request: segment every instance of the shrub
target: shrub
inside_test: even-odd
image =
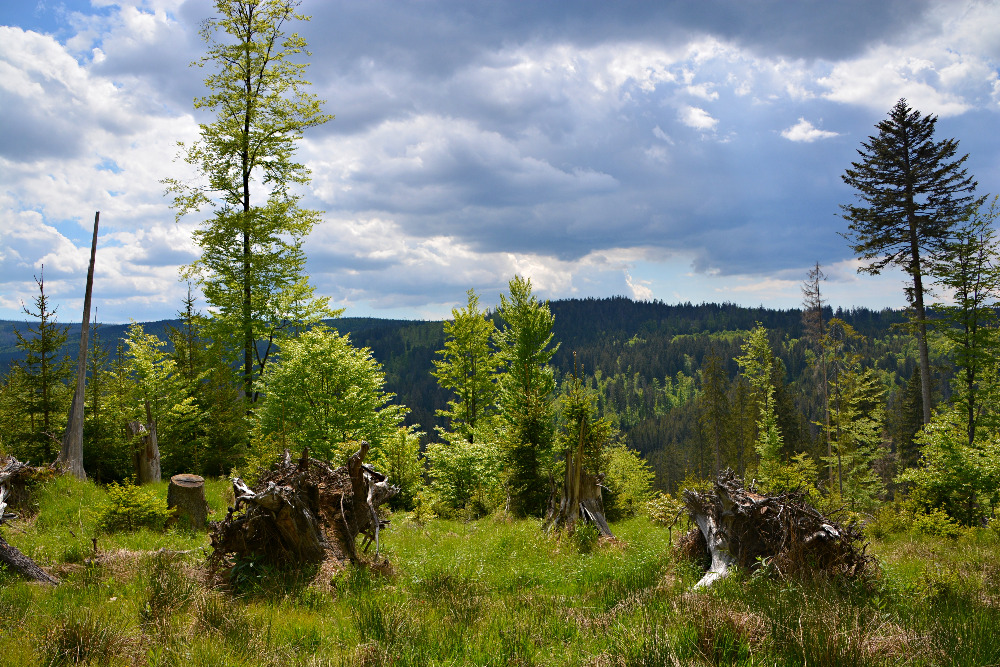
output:
[[[962,529],[959,523],[952,518],[942,509],[937,508],[925,513],[918,513],[914,516],[913,525],[913,530],[916,532],[939,537],[956,538],[961,535]]]
[[[109,498],[97,517],[97,526],[100,531],[107,533],[122,531],[132,531],[143,527],[155,530],[163,530],[167,521],[173,514],[173,510],[169,509],[165,499],[157,497],[154,492],[145,490],[129,482],[122,484],[112,482],[107,488]]]

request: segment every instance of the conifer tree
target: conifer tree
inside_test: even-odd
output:
[[[509,479],[512,511],[517,515],[539,514],[543,509],[546,484],[544,471],[551,465],[554,434],[552,395],[556,384],[550,361],[558,348],[558,344],[553,345],[553,318],[547,302],[541,303],[533,293],[530,279],[515,276],[509,283],[509,295],[501,295],[501,305],[498,312],[505,325],[494,335],[502,365],[498,385],[498,409],[506,428],[510,446]]]
[[[972,196],[977,184],[963,166],[968,156],[957,157],[958,141],[954,139],[933,140],[937,116],[924,116],[909,107],[905,99],[900,99],[886,118],[877,125],[879,133],[869,138],[858,151],[861,159],[842,175],[843,181],[855,189],[859,204],[841,206],[849,226],[845,235],[857,256],[870,262],[858,271],[876,275],[889,265],[900,266],[909,276],[911,283],[907,290],[907,296],[913,308],[913,320],[918,338],[924,424],[931,420],[931,386],[926,317],[924,302],[928,256],[938,251],[956,223],[971,206],[983,201]]]
[[[53,445],[57,433],[62,433],[70,395],[68,383],[72,375],[71,361],[62,351],[68,336],[68,327],[56,323],[56,309],[51,309],[44,288],[44,265],[39,277],[35,279],[40,292],[34,300],[34,312],[27,306],[21,306],[28,316],[37,320],[37,324],[28,326],[25,335],[15,328],[17,347],[26,355],[21,365],[26,386],[24,409],[28,417],[29,431],[25,437],[33,446],[21,455],[41,456],[46,462],[54,459]]]

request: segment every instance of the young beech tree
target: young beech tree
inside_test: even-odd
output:
[[[933,264],[936,282],[952,301],[934,304],[934,311],[942,316],[933,322],[949,347],[957,370],[953,385],[952,402],[964,416],[966,436],[970,446],[975,442],[978,430],[986,427],[995,432],[1000,415],[996,368],[1000,362],[1000,333],[997,308],[1000,297],[1000,258],[994,224],[1000,212],[995,199],[987,210],[975,209],[948,240]]]
[[[211,94],[196,100],[194,105],[217,114],[216,121],[200,125],[201,137],[194,145],[182,147],[184,159],[202,175],[202,182],[194,185],[166,178],[167,192],[173,194],[177,218],[210,205],[216,212],[194,235],[203,253],[185,272],[199,284],[212,311],[210,338],[231,341],[241,362],[244,392],[249,401],[255,401],[254,380],[263,371],[276,342],[291,328],[333,315],[326,298],[315,298],[304,272],[305,256],[300,245],[319,218],[319,212],[300,208],[293,188],[309,182],[309,171],[294,159],[295,146],[305,130],[333,118],[322,112],[320,101],[306,91],[305,64],[293,60],[305,51],[305,41],[295,33],[285,35],[286,24],[307,18],[297,13],[297,0],[216,0],[217,17],[204,21],[201,33],[209,50],[197,64],[214,70],[204,81]]]
[[[509,283],[509,295],[501,295],[501,305],[498,311],[504,325],[495,335],[501,366],[497,402],[500,415],[506,428],[509,447],[508,483],[512,510],[515,515],[540,514],[543,510],[548,487],[547,478],[551,470],[554,436],[552,395],[555,385],[553,370],[549,363],[559,344],[553,345],[552,328],[555,321],[547,303],[541,303],[533,293],[530,279],[515,276]]]
[[[948,236],[955,223],[964,216],[969,207],[983,201],[972,196],[977,184],[962,166],[968,155],[956,158],[958,141],[954,139],[934,140],[936,116],[924,116],[909,107],[905,99],[900,99],[886,118],[877,125],[879,133],[869,138],[858,152],[861,157],[841,178],[857,191],[858,205],[843,205],[844,217],[850,224],[845,235],[857,256],[871,262],[858,271],[876,275],[889,265],[896,265],[908,273],[911,281],[907,295],[913,307],[913,317],[918,339],[924,419],[925,424],[931,420],[931,384],[924,297],[928,255],[933,255]]]
[[[399,437],[398,431],[408,411],[406,407],[390,402],[396,395],[384,391],[385,377],[381,366],[372,356],[370,349],[353,347],[348,338],[320,325],[282,342],[280,361],[268,367],[262,379],[264,398],[257,412],[254,430],[254,457],[259,464],[269,465],[285,448],[298,454],[308,447],[313,456],[341,466],[357,448],[357,441],[367,440],[371,447],[373,464],[385,471],[387,463],[382,459],[388,442]]]

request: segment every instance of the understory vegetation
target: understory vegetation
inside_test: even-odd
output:
[[[210,585],[204,570],[206,534],[175,529],[104,532],[97,525],[99,510],[114,500],[101,487],[64,476],[37,486],[35,513],[7,525],[8,540],[64,579],[58,587],[27,583],[0,572],[0,665],[94,664],[99,665],[462,665],[716,665],[980,665],[1000,662],[1000,567],[995,558],[1000,536],[994,529],[962,529],[952,539],[899,530],[901,518],[885,515],[871,526],[879,531],[871,546],[881,565],[869,581],[777,580],[764,567],[756,575],[741,571],[704,592],[689,592],[702,570],[672,546],[682,527],[665,528],[642,516],[614,524],[617,540],[597,542],[586,530],[543,536],[538,519],[513,520],[501,514],[467,522],[438,519],[421,523],[411,513],[397,512],[383,535],[383,554],[325,578],[316,571],[279,571],[248,561],[238,563],[227,586]],[[221,479],[205,485],[210,505],[217,519],[231,500],[229,483]],[[165,487],[149,486],[162,500]]]

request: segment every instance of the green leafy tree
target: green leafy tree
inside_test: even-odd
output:
[[[504,473],[507,454],[494,422],[480,423],[471,441],[455,433],[441,433],[445,442],[432,442],[427,445],[425,456],[428,462],[428,476],[430,480],[430,489],[436,501],[440,514],[447,516],[463,511],[470,516],[481,516],[495,509],[502,502]]]
[[[470,442],[474,441],[474,432],[480,420],[489,416],[494,408],[496,394],[495,375],[499,362],[490,343],[495,331],[495,324],[479,307],[479,300],[473,289],[467,291],[468,301],[465,308],[452,310],[452,320],[444,322],[445,348],[437,353],[444,358],[434,361],[435,370],[431,373],[437,379],[440,386],[453,391],[457,397],[449,402],[447,410],[439,410],[437,414],[447,418],[452,429]]]
[[[398,431],[408,410],[404,406],[391,403],[395,395],[384,391],[385,377],[381,365],[373,358],[370,349],[353,347],[348,338],[323,326],[316,326],[282,343],[280,362],[268,367],[262,379],[264,399],[256,413],[254,440],[256,463],[268,465],[285,449],[299,453],[307,447],[316,457],[341,465],[356,450],[358,441],[369,441],[374,462],[384,467],[387,443],[398,438]]]
[[[964,416],[966,434],[970,446],[977,440],[977,430],[987,427],[995,431],[998,424],[998,393],[996,369],[1000,360],[1000,334],[997,309],[1000,298],[1000,257],[994,225],[999,213],[995,198],[988,210],[975,209],[944,244],[933,264],[937,284],[952,298],[950,302],[934,303],[934,311],[942,317],[933,322],[948,345],[957,370],[952,401]]]
[[[778,475],[781,464],[781,452],[783,441],[779,429],[775,407],[774,386],[771,377],[773,362],[773,353],[770,346],[767,329],[758,323],[741,346],[742,355],[736,358],[749,385],[758,406],[757,435],[755,442],[755,448],[757,455],[757,479],[766,487],[770,487]]]
[[[23,312],[38,322],[33,326],[29,324],[25,334],[15,328],[17,340],[16,347],[24,353],[24,358],[20,365],[22,371],[24,406],[29,430],[21,436],[29,446],[19,454],[26,457],[41,456],[46,462],[54,459],[53,445],[56,435],[64,430],[70,396],[69,382],[72,376],[72,367],[69,357],[63,353],[68,327],[57,324],[55,309],[50,309],[49,301],[44,290],[44,277],[43,273],[35,280],[40,292],[34,300],[35,311],[23,305]]]
[[[210,205],[216,211],[194,235],[203,255],[186,269],[186,275],[197,282],[212,310],[211,338],[233,342],[242,363],[242,382],[246,398],[255,401],[254,380],[263,371],[277,341],[291,329],[333,314],[326,298],[315,298],[304,272],[305,258],[301,243],[319,219],[319,212],[299,208],[300,197],[292,189],[309,181],[309,171],[294,159],[295,147],[303,132],[332,118],[322,112],[320,100],[306,91],[305,64],[293,60],[305,51],[306,43],[298,34],[285,35],[286,24],[307,18],[297,12],[297,0],[216,0],[217,17],[205,21],[200,32],[209,49],[197,65],[214,69],[204,81],[211,94],[195,100],[195,107],[215,112],[216,121],[201,125],[201,138],[190,147],[182,146],[185,160],[203,176],[201,184],[189,185],[169,178],[165,182],[179,217]]]
[[[921,448],[921,458],[917,466],[905,470],[897,477],[897,481],[907,485],[912,499],[930,513],[943,510],[950,517],[968,526],[978,525],[991,515],[997,503],[1000,486],[1000,442],[993,433],[980,432],[974,442],[968,443],[965,416],[957,406],[952,405],[937,413],[931,423],[918,434],[916,439]]]
[[[843,206],[844,217],[850,224],[845,235],[857,256],[871,262],[858,271],[876,275],[889,265],[896,265],[907,273],[911,281],[907,295],[913,307],[913,319],[918,339],[924,423],[931,420],[931,386],[926,317],[924,302],[928,255],[933,255],[947,238],[956,222],[963,217],[970,206],[982,203],[972,195],[977,184],[963,167],[968,155],[956,158],[958,141],[954,139],[933,140],[937,116],[924,116],[909,107],[905,99],[900,99],[886,118],[877,125],[879,133],[863,143],[858,152],[862,158],[842,175],[844,182],[855,189],[860,204]]]
[[[552,474],[551,466],[554,441],[554,430],[552,396],[555,386],[554,374],[549,362],[559,347],[552,342],[554,318],[547,303],[541,303],[533,293],[530,279],[515,276],[509,283],[509,295],[501,295],[501,304],[498,313],[504,325],[494,334],[501,366],[498,384],[498,410],[506,429],[510,455],[509,476],[511,508],[516,515],[540,514],[544,507],[548,476]]]

